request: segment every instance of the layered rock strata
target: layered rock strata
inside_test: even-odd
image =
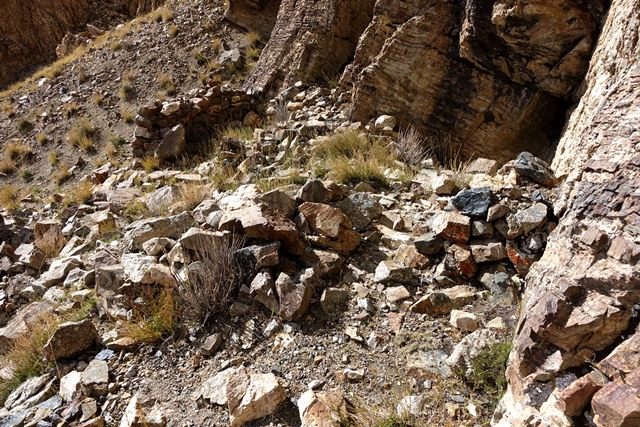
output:
[[[416,0],[393,2],[377,1],[373,20],[360,39],[353,63],[342,78],[343,85],[352,88],[353,120],[366,121],[383,113],[397,116],[401,126],[413,125],[439,145],[452,145],[461,148],[466,156],[485,156],[505,161],[524,149],[542,156],[555,139],[556,118],[566,109],[563,100],[570,100],[586,69],[602,8],[602,3],[560,2],[556,5],[518,1],[466,2],[462,4]]]
[[[504,410],[495,415],[499,426],[528,425],[584,425],[586,416],[599,426],[638,425],[640,415],[638,355],[638,302],[640,298],[640,159],[640,94],[637,90],[640,79],[640,49],[637,11],[640,7],[639,0],[615,0],[612,4],[586,78],[584,95],[572,114],[558,148],[553,166],[557,173],[567,177],[555,209],[565,213],[556,231],[550,235],[546,252],[528,275],[522,313],[508,370],[509,390],[503,401]]]
[[[260,92],[280,86],[288,86],[299,80],[312,81],[333,76],[352,59],[359,37],[371,20],[374,0],[361,0],[357,2],[345,0],[298,1],[294,0],[283,0],[280,5],[278,17],[272,32],[270,40],[244,86],[250,93]]]
[[[230,0],[224,18],[250,31],[256,31],[263,40],[268,40],[275,25],[281,1],[282,0]],[[256,16],[261,16],[257,20]]]

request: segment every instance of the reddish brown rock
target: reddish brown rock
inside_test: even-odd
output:
[[[325,204],[306,202],[298,207],[300,212],[307,220],[311,229],[321,236],[309,236],[309,241],[315,245],[335,250],[342,253],[348,253],[354,250],[360,243],[361,239],[359,233],[352,229],[352,223],[341,210]]]
[[[442,212],[435,217],[432,224],[433,231],[439,236],[446,240],[456,243],[465,244],[469,239],[471,230],[470,223],[470,218],[456,212]]]
[[[594,415],[594,423],[600,427],[632,427],[640,425],[640,368],[637,368],[624,378],[619,378],[606,385],[594,395],[591,404]]]

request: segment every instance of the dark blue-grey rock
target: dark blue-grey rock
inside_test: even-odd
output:
[[[429,232],[422,235],[415,240],[414,244],[418,252],[423,255],[431,255],[439,253],[443,249],[444,243],[444,239],[431,232]]]
[[[515,162],[514,167],[517,173],[521,176],[541,185],[549,187],[553,187],[557,185],[558,181],[548,163],[536,157],[528,152],[521,152],[518,156]]]
[[[491,203],[491,193],[489,187],[483,187],[481,188],[476,188],[464,190],[457,194],[452,200],[453,205],[464,215],[475,216],[486,216],[488,210]]]

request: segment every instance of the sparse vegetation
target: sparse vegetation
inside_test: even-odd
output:
[[[197,49],[193,49],[192,51],[192,55],[193,55],[198,65],[203,65],[207,64],[208,60],[207,56],[201,51]]]
[[[134,305],[134,320],[129,322],[125,322],[121,328],[126,335],[137,341],[147,343],[153,343],[172,333],[178,325],[179,308],[174,289],[167,287],[152,288],[148,286],[141,298],[146,303]]]
[[[90,201],[93,196],[93,185],[89,180],[83,179],[82,181],[70,188],[66,195],[65,202],[66,205],[79,205],[84,204]]]
[[[123,214],[128,217],[135,221],[149,216],[150,212],[147,206],[143,201],[139,200],[134,200],[127,205],[124,210]]]
[[[427,141],[413,126],[409,126],[399,133],[395,148],[396,154],[399,160],[411,166],[418,166],[431,157],[432,151],[433,149],[427,145]]]
[[[250,46],[246,48],[246,52],[248,57],[253,60],[257,60],[260,56],[262,50],[259,47],[255,46]]]
[[[59,156],[58,152],[54,151],[52,151],[48,153],[48,158],[49,162],[52,167],[57,165],[59,160]]]
[[[65,117],[68,118],[74,117],[78,112],[80,108],[77,102],[75,101],[71,101],[66,103],[62,106],[62,110]]]
[[[95,147],[94,138],[96,137],[98,130],[89,118],[78,119],[72,126],[67,139],[69,144],[74,147],[78,147],[86,152],[94,151]]]
[[[28,169],[23,169],[20,174],[22,178],[25,182],[30,182],[33,178],[33,173]]]
[[[119,40],[114,40],[110,43],[109,44],[109,49],[114,52],[120,50],[123,46],[122,42]]]
[[[48,141],[48,137],[46,133],[41,133],[36,136],[36,142],[40,145],[42,146],[43,145]]]
[[[0,111],[1,111],[7,116],[5,117],[11,118],[15,115],[15,111],[10,100],[6,100],[1,103],[0,104]]]
[[[19,140],[13,140],[6,145],[3,151],[4,156],[12,160],[18,164],[23,164],[26,160],[32,156],[34,152],[31,147],[27,144]]]
[[[223,46],[222,39],[221,39],[218,37],[214,37],[211,41],[211,47],[214,53],[218,53],[222,50]]]
[[[507,381],[505,376],[505,372],[510,351],[511,351],[511,341],[504,341],[492,345],[480,351],[471,361],[472,372],[467,381],[473,390],[482,392],[486,396],[495,404],[506,389]]]
[[[229,126],[222,131],[222,136],[230,137],[236,140],[245,141],[249,141],[253,139],[253,134],[254,130],[251,126],[237,125],[235,126]]]
[[[58,326],[58,320],[56,316],[52,314],[43,314],[34,319],[30,319],[25,323],[30,333],[21,335],[11,343],[11,347],[6,356],[8,363],[12,368],[12,376],[8,379],[0,378],[0,405],[4,404],[5,401],[11,392],[17,388],[21,383],[30,378],[41,375],[45,372],[49,364],[41,353],[42,349]]]

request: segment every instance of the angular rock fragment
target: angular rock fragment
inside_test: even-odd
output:
[[[486,216],[488,210],[491,202],[491,193],[489,187],[484,187],[480,188],[467,189],[460,192],[454,197],[451,200],[454,206],[464,215],[479,217]]]
[[[514,164],[514,168],[518,174],[532,181],[547,187],[553,187],[557,185],[558,181],[550,167],[546,162],[525,151],[519,154]]]
[[[470,218],[455,212],[441,212],[433,220],[431,228],[435,234],[444,239],[456,243],[465,243],[469,240],[470,234]]]
[[[276,377],[272,374],[249,374],[243,366],[230,374],[227,379],[226,384],[227,398],[230,417],[230,423],[231,427],[239,427],[250,421],[267,416],[274,412],[277,407],[286,397],[284,390]]]
[[[80,355],[84,351],[93,345],[94,341],[98,338],[98,332],[89,318],[78,322],[74,322],[64,323],[59,326],[49,340],[42,349],[43,353],[50,361],[74,357]]]

